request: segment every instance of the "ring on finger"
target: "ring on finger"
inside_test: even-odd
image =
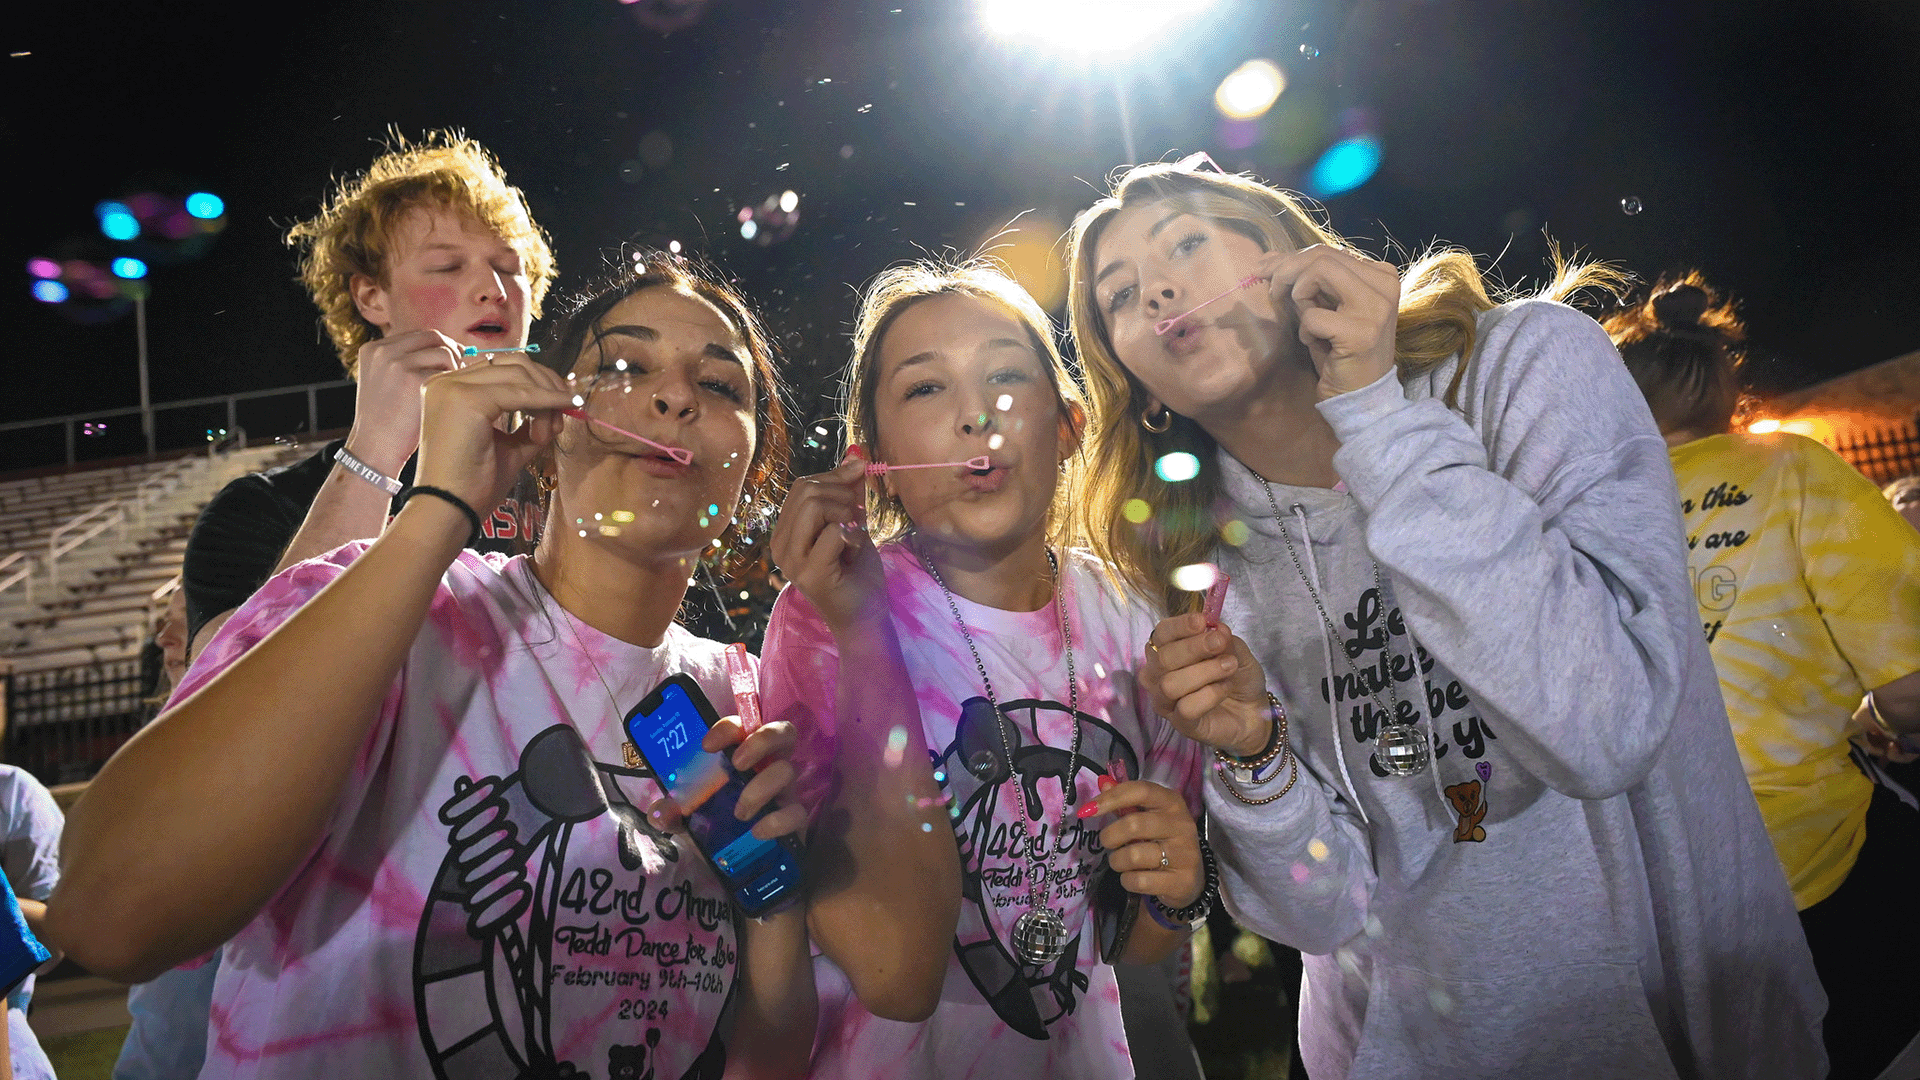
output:
[[[1166,849],[1163,842],[1159,843],[1160,851],[1160,859],[1159,868],[1162,870],[1167,870],[1171,868],[1170,860]]]
[[[1149,649],[1152,650],[1156,657],[1160,654],[1160,648],[1157,643],[1149,639],[1146,644]]]

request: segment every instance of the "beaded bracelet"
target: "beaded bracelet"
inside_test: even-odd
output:
[[[1259,806],[1278,800],[1289,792],[1298,779],[1298,758],[1293,753],[1287,734],[1287,720],[1284,706],[1269,690],[1268,697],[1272,710],[1274,729],[1268,746],[1257,759],[1242,759],[1215,749],[1216,764],[1215,768],[1223,787],[1237,800],[1247,805]],[[1228,776],[1229,769],[1245,769],[1256,778],[1259,770],[1277,758],[1290,769],[1289,779],[1277,793],[1256,799],[1248,797],[1239,790]]]
[[[1242,769],[1255,773],[1283,755],[1289,746],[1287,735],[1288,727],[1286,708],[1270,690],[1267,694],[1270,708],[1270,735],[1267,745],[1253,757],[1243,758],[1216,748],[1214,754],[1217,762],[1224,766]]]
[[[1150,916],[1162,927],[1175,932],[1188,932],[1197,923],[1204,921],[1210,914],[1219,894],[1219,880],[1216,860],[1205,838],[1201,837],[1198,841],[1205,881],[1200,895],[1190,904],[1179,908],[1168,908],[1155,896],[1146,897],[1144,904]]]

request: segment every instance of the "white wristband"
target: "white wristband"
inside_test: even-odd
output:
[[[398,480],[386,476],[353,455],[343,445],[333,454],[333,459],[351,472],[385,491],[390,495],[397,495],[403,490],[403,486]]]

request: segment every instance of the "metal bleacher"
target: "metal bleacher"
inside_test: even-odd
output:
[[[5,758],[54,784],[86,779],[143,722],[150,710],[140,656],[152,632],[157,599],[177,580],[188,534],[201,508],[225,483],[244,473],[269,468],[308,452],[296,446],[272,445],[0,481],[0,669],[6,682]]]

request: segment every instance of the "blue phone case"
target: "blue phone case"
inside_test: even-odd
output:
[[[712,754],[699,750],[699,741],[718,718],[699,685],[687,675],[676,674],[662,681],[624,721],[628,737],[661,786],[681,802],[682,793],[694,790],[698,800],[691,811],[683,804],[689,836],[743,912],[751,917],[763,917],[801,898],[804,864],[798,845],[788,836],[765,841],[752,837],[751,828],[770,811],[766,809],[747,822],[733,817],[738,798],[751,776],[735,770],[725,754]]]

